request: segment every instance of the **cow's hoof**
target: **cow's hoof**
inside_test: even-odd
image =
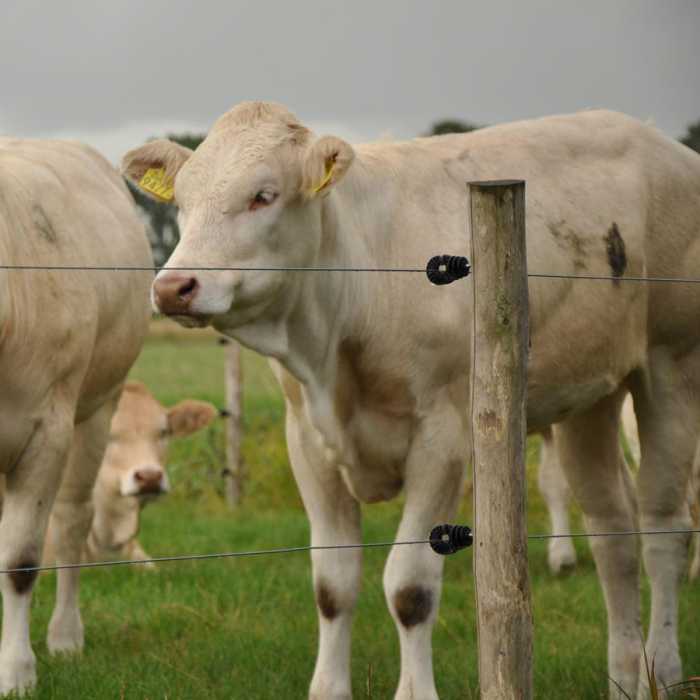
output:
[[[51,654],[76,654],[82,652],[84,644],[84,634],[82,622],[79,615],[70,615],[51,621],[47,636],[47,646]]]
[[[337,683],[329,682],[328,683],[314,679],[309,692],[309,700],[352,700],[352,694],[349,688],[343,683],[339,688]]]
[[[36,686],[36,662],[33,653],[31,656],[6,660],[1,658],[0,663],[0,695],[7,695],[11,694],[22,695],[31,691]]]
[[[309,695],[309,700],[352,700],[352,695],[347,692],[334,693],[336,692],[311,692]]]
[[[640,663],[640,676],[637,695],[637,700],[647,700],[658,697],[667,697],[663,689],[678,683],[682,680],[682,668],[677,648],[674,650],[673,645],[658,645],[656,654],[647,653],[647,663],[651,671],[652,661],[657,692],[653,693],[649,686],[648,672],[643,658]]]
[[[555,575],[562,575],[570,572],[576,565],[577,559],[575,550],[570,540],[562,538],[563,539],[556,539],[551,541],[548,551],[548,563],[551,573]]]

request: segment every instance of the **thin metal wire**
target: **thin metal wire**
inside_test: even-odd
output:
[[[154,266],[150,267],[128,266],[86,266],[48,265],[44,266],[38,265],[0,265],[0,270],[45,271],[141,271],[159,272],[163,270],[172,271],[258,271],[323,272],[415,272],[426,273],[426,268],[402,267],[280,267],[248,267],[244,266],[230,267],[223,266],[205,267],[160,267]]]
[[[0,265],[0,270],[17,271],[138,271],[159,272],[163,270],[174,271],[187,271],[191,272],[206,271],[303,272],[392,272],[426,273],[426,269],[422,267],[252,267],[245,266],[179,267],[98,266],[38,265]],[[672,277],[643,277],[591,275],[570,275],[554,273],[542,273],[534,272],[526,274],[530,278],[585,280],[596,281],[667,283],[700,284],[700,278]]]
[[[151,558],[139,560],[117,560],[56,565],[29,567],[0,570],[0,574],[7,574],[25,572],[53,571],[65,569],[73,569],[92,568],[155,563],[246,557],[322,550],[337,549],[376,548],[421,544],[430,544],[433,540],[425,539],[390,542],[357,543],[334,545],[305,545],[301,546],[256,550],[187,555],[177,555]]]
[[[687,534],[700,533],[700,529],[684,529],[678,530],[674,529],[662,530],[636,531],[619,531],[607,532],[585,533],[584,532],[564,534],[542,534],[528,535],[528,539],[537,540],[547,539],[568,538],[605,537],[621,536],[642,535],[679,534]]]
[[[106,567],[129,565],[243,557],[312,551],[316,550],[370,548],[423,544],[431,544],[431,539],[420,540],[334,545],[311,545],[249,551],[155,557],[139,560],[120,560],[19,568],[0,570],[0,574]],[[351,268],[341,267],[168,267],[80,266],[0,265],[0,270],[21,271],[125,271],[158,272],[162,270],[187,271],[277,271],[304,272],[397,272],[426,273],[425,268],[411,267],[394,268],[390,267],[355,267]],[[630,277],[583,275],[567,275],[551,273],[528,273],[527,277],[554,279],[575,279],[597,281],[615,281],[661,283],[700,283],[700,278]],[[700,533],[700,529],[666,530],[527,535],[529,540],[542,540],[546,539],[627,536],[639,536],[669,534],[687,534]]]
[[[627,277],[588,275],[568,275],[552,273],[528,273],[528,277],[536,278],[557,279],[572,279],[602,281],[637,282],[662,283],[700,283],[700,278],[639,277]]]
[[[98,568],[128,565],[141,565],[151,563],[160,563],[246,557],[326,550],[377,548],[399,546],[431,544],[440,540],[421,539],[415,540],[357,543],[334,545],[311,545],[232,552],[225,552],[189,555],[176,555],[134,560],[118,560],[29,567],[0,570],[0,574],[52,571],[67,569]],[[566,538],[578,538],[669,534],[687,534],[700,533],[700,529],[629,531],[589,533],[549,534],[528,535],[526,539],[535,540]]]

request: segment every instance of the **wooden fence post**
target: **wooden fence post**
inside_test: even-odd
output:
[[[525,404],[527,379],[526,368],[528,344],[528,302],[525,234],[525,183],[521,181],[469,182],[474,302],[472,349],[473,375],[471,379],[474,462],[473,494],[474,504],[474,566],[477,609],[480,689],[483,700],[529,700],[532,696],[532,626],[527,551],[525,452],[526,424]]]
[[[241,502],[243,493],[244,471],[241,455],[242,425],[242,371],[241,367],[240,346],[236,341],[228,339],[225,343],[225,382],[226,408],[228,412],[226,419],[226,465],[223,474],[225,501],[230,508],[236,508]]]

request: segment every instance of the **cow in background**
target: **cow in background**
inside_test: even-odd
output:
[[[128,372],[139,353],[152,315],[147,301],[153,263],[146,235],[121,176],[94,150],[74,142],[0,139],[0,259],[4,265],[63,267],[137,267],[138,271],[75,270],[71,269],[0,270],[0,452],[0,471],[6,478],[0,533],[0,570],[29,568],[39,566],[48,522],[57,565],[79,562],[92,520],[92,490],[108,440],[110,422]],[[0,693],[28,691],[36,682],[36,663],[29,636],[29,616],[36,571],[17,571],[0,577],[3,616],[0,649]],[[78,569],[58,571],[56,602],[46,639],[50,652],[77,652],[84,646],[83,626],[78,606]]]
[[[139,560],[150,558],[137,540],[141,512],[146,503],[169,491],[170,487],[166,467],[167,449],[170,440],[190,435],[208,426],[220,413],[211,403],[186,398],[170,408],[164,407],[142,383],[131,381],[126,384],[111,424],[110,439],[94,489],[95,514],[87,542],[86,561],[99,561],[118,557]],[[144,565],[152,568],[153,563]]]
[[[626,392],[634,395],[644,456],[637,485],[641,529],[683,529],[690,525],[686,494],[700,416],[700,285],[625,284],[625,276],[691,277],[700,269],[700,156],[638,120],[601,110],[490,127],[469,133],[353,147],[335,136],[316,137],[286,107],[249,101],[220,116],[196,152],[164,140],[151,142],[125,155],[124,172],[143,186],[171,194],[180,209],[181,239],[169,261],[154,282],[153,299],[159,310],[190,327],[208,325],[271,358],[287,399],[286,435],[290,459],[311,525],[312,545],[355,543],[361,538],[360,504],[393,498],[403,489],[406,500],[397,540],[425,538],[435,524],[450,520],[456,511],[471,443],[468,413],[472,298],[461,284],[434,288],[422,276],[399,273],[293,272],[284,268],[351,268],[416,267],[436,254],[467,250],[470,232],[465,182],[509,178],[526,179],[528,269],[561,274],[561,279],[531,279],[527,428],[536,433],[552,425],[561,463],[591,531],[631,530],[637,525],[634,502],[629,499],[619,445],[619,413]],[[436,700],[430,639],[439,604],[444,559],[427,547],[394,547],[389,555],[384,580],[386,597],[399,634],[402,665],[396,699]],[[319,617],[319,649],[309,697],[350,699],[350,638],[352,617],[360,587],[361,551],[313,550],[313,578]],[[591,543],[608,610],[610,694],[645,695],[640,649],[639,547],[634,537],[593,538]],[[668,685],[683,677],[677,635],[678,586],[687,555],[687,535],[673,534],[641,538],[645,567],[651,580],[652,612],[646,649],[661,682]],[[583,273],[611,278],[593,282],[565,278]]]

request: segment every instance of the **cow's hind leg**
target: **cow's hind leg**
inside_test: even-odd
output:
[[[309,693],[310,700],[351,700],[350,660],[352,618],[360,586],[361,570],[361,549],[353,549],[324,549],[312,551],[313,582],[319,622],[319,642],[317,658]],[[348,491],[340,475],[336,470],[324,469],[324,462],[312,434],[300,434],[303,429],[297,421],[290,418],[288,407],[287,438],[289,456],[311,526],[311,545],[316,546],[343,544],[355,544],[361,541],[359,504]]]
[[[440,601],[444,557],[433,552],[428,544],[396,546],[392,548],[384,572],[384,586],[387,602],[399,633],[401,657],[401,673],[395,700],[437,700],[432,661],[432,632]],[[396,537],[397,541],[425,539],[435,525],[452,521],[456,512],[466,470],[466,446],[462,444],[466,428],[456,413],[446,413],[435,417],[431,427],[425,426],[416,437],[407,466],[405,485],[406,498],[403,515]]]
[[[692,518],[693,529],[700,529],[700,441],[696,451],[693,469],[693,473],[689,490],[689,501]],[[689,571],[689,576],[690,580],[695,580],[700,577],[700,533],[695,533],[692,537],[692,548],[693,552],[692,561]]]
[[[49,532],[56,565],[80,563],[93,517],[92,489],[103,457],[109,434],[110,422],[115,406],[114,400],[110,400],[88,419],[76,426],[74,439],[67,467],[59,489],[51,516]],[[48,629],[47,646],[52,653],[81,651],[84,643],[83,625],[78,605],[79,579],[80,570],[74,568],[58,570],[57,578],[56,603]]]
[[[636,517],[633,487],[619,442],[619,411],[622,396],[612,396],[602,401],[587,413],[575,416],[554,426],[554,435],[561,464],[564,468],[571,488],[584,513],[588,532],[619,532],[636,530]],[[636,693],[641,643],[638,542],[634,536],[593,537],[589,540],[596,564],[606,603],[608,619],[608,672],[611,679],[610,690],[612,697],[624,697],[618,690],[618,686],[631,696]]]
[[[2,520],[0,524],[0,569],[26,568],[39,566],[49,516],[70,447],[73,432],[71,407],[60,410],[54,407],[38,424],[28,441],[19,459],[6,475]],[[0,693],[22,692],[31,688],[36,682],[35,657],[30,644],[29,621],[32,589],[37,576],[37,572],[17,572],[0,576],[3,602],[2,629],[2,640],[0,644]]]
[[[539,489],[545,501],[550,518],[552,534],[558,535],[570,533],[570,526],[568,509],[570,498],[570,490],[563,469],[560,465],[551,430],[543,431],[538,474],[538,481]],[[570,538],[557,537],[549,540],[548,545],[548,562],[551,572],[556,575],[574,567],[576,563],[576,551]]]
[[[692,526],[688,502],[689,481],[697,443],[697,428],[699,419],[698,388],[692,384],[698,380],[698,372],[691,356],[681,363],[659,352],[650,358],[648,380],[634,391],[635,407],[638,418],[641,443],[641,463],[637,482],[641,530],[687,530]],[[678,597],[680,581],[686,570],[690,534],[658,534],[642,536],[644,564],[651,586],[651,615],[646,650],[649,663],[654,662],[655,675],[661,684],[670,685],[683,679],[678,642]],[[639,698],[647,697],[646,669],[641,665]]]

